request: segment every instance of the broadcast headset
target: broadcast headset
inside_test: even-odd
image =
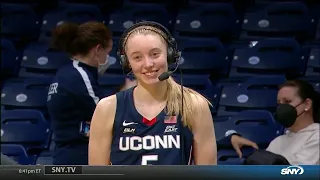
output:
[[[119,42],[117,51],[117,55],[120,59],[120,64],[121,64],[124,71],[126,71],[130,70],[130,66],[124,49],[126,44],[127,39],[124,38],[130,35],[133,31],[135,29],[142,26],[146,26],[153,27],[159,30],[165,34],[165,36],[162,34],[158,32],[151,29],[150,30],[160,35],[167,43],[168,44],[167,57],[168,66],[172,64],[176,65],[174,70],[172,71],[168,71],[161,74],[158,78],[161,82],[167,79],[178,69],[181,56],[181,52],[177,50],[177,43],[175,39],[174,39],[168,29],[162,25],[156,22],[150,21],[143,21],[135,24],[125,30],[121,36]],[[182,99],[181,97],[181,102],[182,110],[184,105],[182,78],[182,72],[180,68],[180,80]],[[182,164],[186,164],[184,157],[186,157],[185,154],[183,143],[180,143],[181,147],[182,154],[181,155],[182,160]],[[182,125],[180,142],[184,142],[184,129]],[[183,110],[181,116],[182,118],[183,116]]]
[[[120,59],[120,63],[122,66],[124,70],[129,70],[130,68],[129,64],[124,48],[127,42],[126,41],[125,37],[131,34],[133,31],[135,29],[142,26],[148,26],[153,27],[159,30],[165,34],[165,36],[164,36],[158,32],[150,29],[152,31],[153,31],[161,36],[166,41],[168,45],[167,56],[168,65],[172,64],[176,64],[176,68],[172,71],[165,72],[159,76],[159,80],[162,81],[168,79],[177,69],[179,65],[179,60],[181,56],[181,52],[177,50],[177,44],[175,40],[171,35],[169,31],[162,25],[156,22],[148,21],[144,21],[135,24],[124,31],[120,38],[119,44],[118,45],[117,54]]]

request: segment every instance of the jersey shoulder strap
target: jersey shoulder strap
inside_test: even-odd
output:
[[[128,102],[132,99],[130,97],[133,90],[133,88],[130,88],[130,89],[118,92],[117,94],[116,92],[116,97],[117,101],[115,117],[114,122],[114,127],[113,125],[114,130],[120,129],[122,125],[122,121],[123,121],[127,112],[129,108],[128,105],[131,102]]]

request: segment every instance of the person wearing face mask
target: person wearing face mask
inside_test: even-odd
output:
[[[54,141],[56,146],[54,150],[53,160],[53,164],[60,165],[88,165],[88,145],[89,125],[95,108],[100,99],[106,96],[100,88],[98,84],[98,77],[104,74],[108,66],[108,60],[109,54],[112,48],[112,33],[103,23],[97,22],[88,22],[83,24],[65,23],[59,26],[53,31],[52,48],[65,52],[70,55],[71,62],[60,68],[59,68],[49,89],[47,100],[47,105],[50,117],[51,125],[54,136]],[[125,84],[124,88],[129,88]]]
[[[320,123],[319,125],[320,117],[320,96],[309,83],[301,80],[293,80],[287,82],[281,86],[278,95],[278,106],[275,115],[277,122],[286,128],[286,133],[276,138],[271,142],[266,150],[275,154],[284,157],[292,165],[313,165],[320,164],[320,143],[319,139]],[[243,146],[250,146],[258,148],[255,143],[236,134],[231,136],[231,142],[240,157],[242,156],[240,148]]]

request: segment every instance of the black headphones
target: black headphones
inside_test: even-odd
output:
[[[177,44],[175,40],[171,35],[169,31],[162,25],[156,22],[150,21],[144,21],[135,24],[125,30],[121,36],[119,42],[117,51],[117,55],[120,59],[120,64],[122,65],[123,69],[128,70],[130,69],[129,63],[126,56],[124,49],[126,42],[124,38],[135,29],[138,27],[145,26],[150,26],[155,28],[163,32],[166,36],[166,37],[156,31],[153,32],[155,32],[165,39],[168,45],[167,56],[168,65],[169,64],[179,63],[178,62],[181,53],[177,50]]]

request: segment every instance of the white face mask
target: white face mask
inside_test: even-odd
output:
[[[99,63],[98,70],[98,75],[101,76],[103,75],[109,66],[109,55],[107,55],[106,58],[105,62],[102,64]]]

